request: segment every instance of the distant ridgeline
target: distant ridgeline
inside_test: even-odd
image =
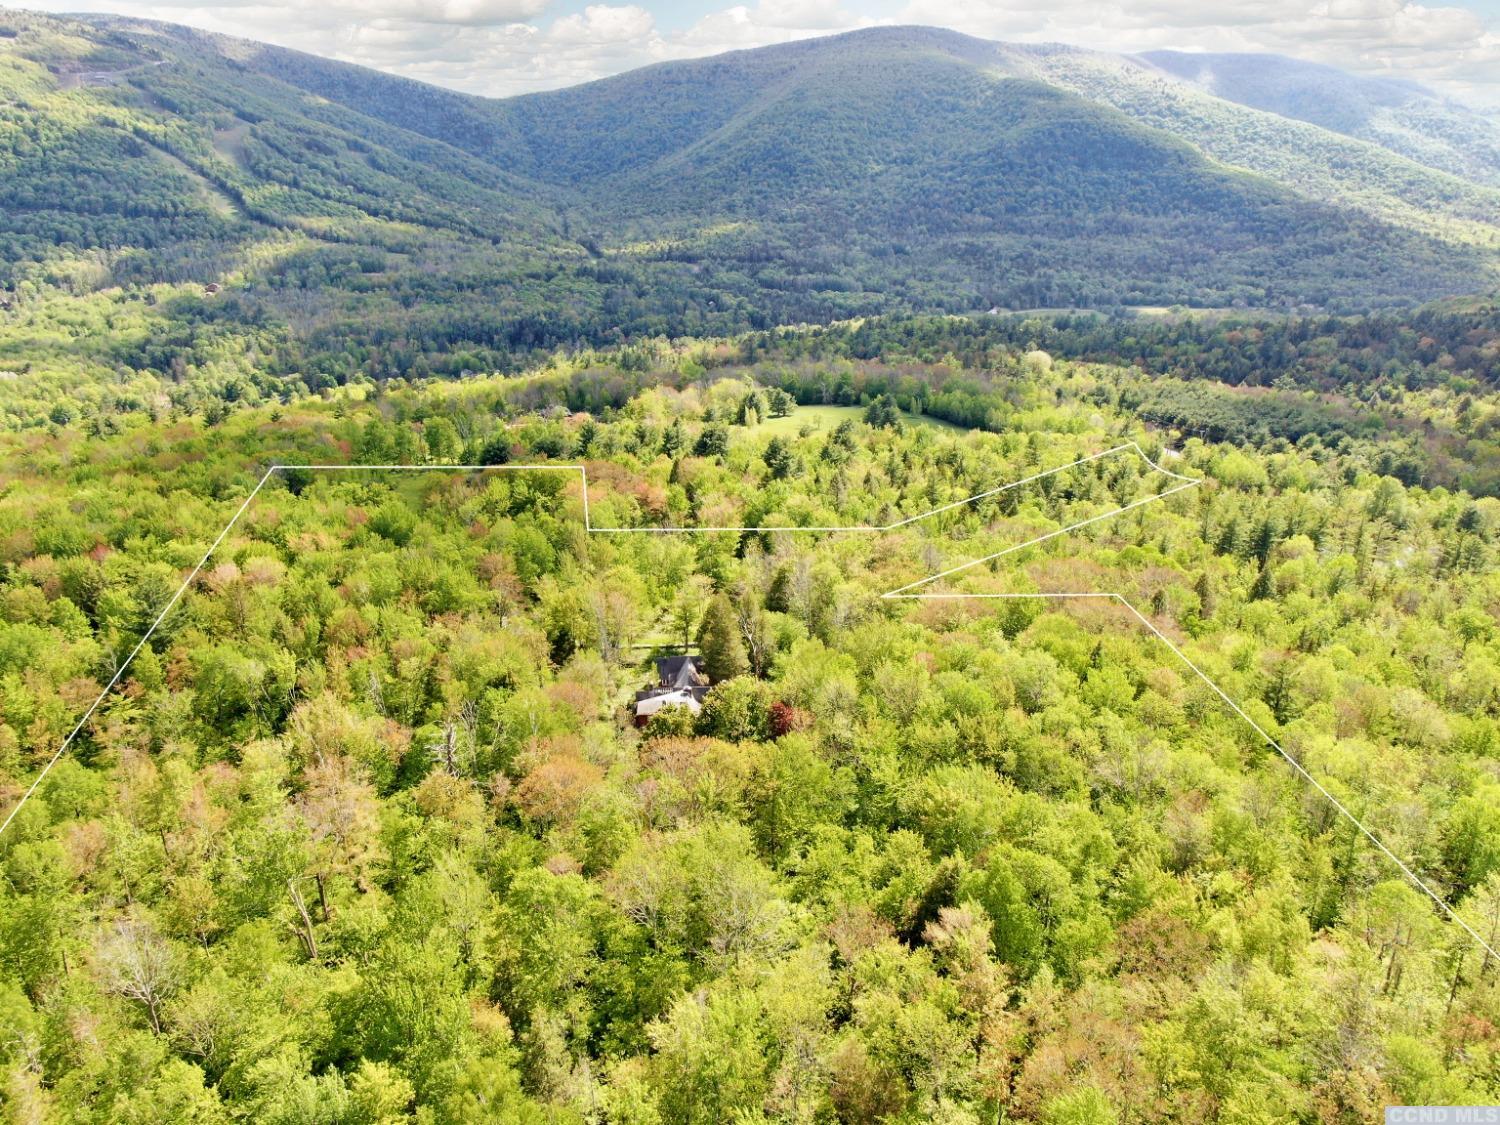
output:
[[[1002,45],[922,28],[883,29],[656,67],[568,90],[497,101],[467,96],[284,50],[136,20],[59,18],[0,12],[0,370],[74,384],[147,368],[175,382],[208,373],[222,384],[270,372],[326,381],[515,370],[553,349],[654,337],[717,336],[884,313],[1186,305],[1346,312],[1400,306],[1500,288],[1500,132],[1492,122],[1411,87],[1322,84],[1319,99],[1343,107],[1338,119],[1299,120],[1289,60],[1261,61],[1277,98],[1248,89],[1243,65],[1213,82],[1168,60]]]

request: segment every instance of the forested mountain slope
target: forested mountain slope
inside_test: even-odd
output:
[[[1014,48],[1014,53],[1051,81],[1188,142],[1210,158],[1270,179],[1300,194],[1394,223],[1401,228],[1424,230],[1442,240],[1496,247],[1496,205],[1500,192],[1419,163],[1382,146],[1351,138],[1309,123],[1237,105],[1121,56],[1063,48]]]
[[[530,167],[539,178],[575,183],[615,171],[674,170],[689,156],[696,162],[747,130],[770,147],[775,124],[788,130],[761,174],[773,187],[791,170],[818,169],[845,154],[867,170],[902,165],[902,142],[921,143],[936,152],[974,160],[970,133],[983,132],[996,146],[1032,144],[1042,158],[1069,157],[1063,168],[1095,155],[1106,170],[1109,157],[1162,142],[1131,132],[1110,109],[1191,143],[1199,156],[1248,170],[1309,200],[1388,218],[1400,225],[1435,229],[1454,218],[1478,222],[1481,241],[1494,236],[1494,210],[1500,196],[1447,176],[1448,162],[1423,166],[1419,154],[1392,151],[1332,132],[1201,91],[1133,58],[1066,47],[993,43],[931,28],[884,28],[657,67],[567,90],[507,100],[500,107],[509,125],[531,141]],[[1013,115],[1029,107],[1031,87],[1007,79],[1029,79],[1052,89],[1083,95],[1094,113],[1063,97],[1046,103],[1032,134],[1006,135]],[[1168,163],[1156,187],[1193,209],[1205,169]],[[1092,151],[1067,125],[1077,116],[1086,117],[1107,143]],[[1030,175],[1039,184],[1055,189],[1065,176],[1042,159]],[[1048,151],[1051,132],[1063,135],[1062,154]],[[1435,130],[1434,145],[1454,135],[1446,122]],[[1475,137],[1492,127],[1473,114]]]
[[[341,64],[165,24],[107,18],[67,19],[3,12],[0,23],[0,373],[72,388],[105,378],[304,379],[311,387],[348,378],[506,369],[560,346],[654,335],[707,335],[900,310],[952,311],[1063,305],[1385,306],[1496,287],[1500,191],[1430,168],[1379,146],[1218,98],[1140,62],[1068,49],[1010,47],[925,28],[885,29],[650,68],[568,90],[492,102]]]
[[[555,211],[531,186],[453,147],[302,92],[147,27],[127,31],[6,12],[0,16],[0,124],[0,369],[95,376],[102,370],[195,368],[236,353],[254,353],[252,366],[316,372],[318,363],[386,366],[380,348],[430,355],[445,347],[458,364],[473,363],[465,348],[482,346],[490,355],[528,344],[526,319],[540,309],[567,310],[570,268],[588,262],[585,251],[557,233]],[[79,373],[60,357],[86,361]],[[362,348],[349,350],[351,329]]]
[[[1209,303],[1327,300],[1351,283],[1371,294],[1404,279],[1430,294],[1480,259],[1462,244],[1489,241],[1489,226],[1440,239],[1422,208],[1376,210],[1292,190],[1268,177],[1228,168],[1161,128],[1152,128],[1033,74],[1001,75],[969,56],[970,42],[934,32],[814,43],[784,70],[758,53],[739,58],[760,79],[738,107],[710,106],[686,123],[678,116],[680,68],[665,68],[515,104],[537,120],[573,122],[578,131],[541,147],[538,176],[564,183],[606,176],[599,207],[644,239],[676,233],[673,253],[710,258],[772,252],[784,262],[785,284],[820,288],[853,276],[921,303],[925,291],[973,293],[973,305],[1157,304],[1174,291]],[[689,84],[743,93],[749,82],[730,61],[708,60]],[[676,150],[654,159],[640,153],[671,134],[681,137]],[[1444,223],[1478,222],[1457,202],[1441,216]],[[603,106],[622,107],[615,116],[589,120]]]
[[[675,234],[668,252],[712,261],[783,259],[788,283],[815,289],[834,268],[921,303],[921,285],[937,280],[941,293],[971,291],[979,305],[1151,303],[1165,283],[1198,303],[1331,301],[1348,284],[1369,295],[1387,285],[1393,252],[1407,275],[1432,267],[1437,289],[1452,288],[1471,266],[1500,250],[1500,192],[1379,146],[1204,93],[1134,59],[1067,48],[1002,45],[930,28],[885,28],[648,68],[597,83],[499,102],[494,121],[439,115],[436,132],[492,151],[520,137],[512,166],[551,184],[581,186],[607,232],[623,224],[645,239]],[[347,89],[345,80],[287,52],[269,51],[255,63],[329,97]],[[407,121],[405,84],[370,77],[359,91],[374,113],[390,102],[395,121]]]
[[[142,280],[201,275],[201,266],[168,253],[194,234],[207,234],[223,254],[243,249],[272,229],[321,237],[410,242],[418,232],[533,244],[553,251],[534,192],[501,170],[416,134],[392,130],[383,123],[334,103],[307,96],[209,51],[190,51],[150,30],[127,32],[5,14],[0,19],[11,25],[3,60],[6,124],[6,240],[0,258],[6,282],[19,279],[27,262],[59,258],[58,247],[143,248],[154,252],[139,260]],[[382,233],[380,226],[416,228]]]
[[[1378,144],[1421,163],[1494,186],[1500,183],[1500,131],[1493,114],[1484,115],[1409,81],[1356,77],[1332,67],[1279,56],[1252,54],[1152,51],[1139,57],[1154,67],[1188,81],[1221,99],[1303,121]]]

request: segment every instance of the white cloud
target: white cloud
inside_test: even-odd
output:
[[[655,30],[653,16],[643,8],[633,5],[618,7],[603,5],[590,5],[582,12],[563,17],[555,21],[548,32],[549,38],[556,43],[603,44],[638,43],[649,41]]]
[[[600,3],[548,20],[549,0],[251,0],[204,5],[201,0],[28,0],[28,6],[65,10],[81,6],[177,22],[310,51],[474,93],[505,95],[572,84],[655,62],[783,42],[890,21],[875,19],[867,6],[882,0],[766,0],[711,10],[685,29],[662,29],[645,1],[625,4]],[[1470,8],[1405,0],[1248,0],[1211,4],[1198,0],[920,0],[907,0],[898,22],[945,26],[983,37],[1028,42],[1054,41],[1119,52],[1160,48],[1275,52],[1334,64],[1358,72],[1413,78],[1481,102],[1500,103],[1500,28]]]
[[[343,20],[366,22],[397,20],[419,23],[482,26],[526,20],[544,13],[550,0],[320,0],[315,4],[301,4],[286,0],[232,0],[207,6],[197,0],[107,0],[103,3],[88,3],[86,10],[116,12],[166,20],[177,19],[196,22],[216,16],[226,21],[247,22],[291,29],[302,23],[318,27]],[[27,6],[58,11],[80,11],[79,3],[50,3],[44,0]]]
[[[1055,41],[1104,50],[1129,52],[1161,48],[1219,51],[1273,52],[1326,63],[1361,73],[1414,79],[1483,102],[1500,102],[1500,35],[1473,8],[1428,5],[1403,0],[1243,0],[1235,4],[1206,4],[1199,0],[1152,0],[1130,4],[1031,0],[969,0],[961,8],[941,0],[910,0],[901,17],[903,22],[940,23],[981,37],[1031,42]]]
[[[684,57],[768,45],[874,25],[880,21],[859,15],[845,8],[835,0],[763,0],[754,6],[739,5],[704,16],[688,29],[671,37],[666,46],[672,57]]]

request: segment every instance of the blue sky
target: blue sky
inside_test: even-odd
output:
[[[1134,51],[1154,49],[1268,51],[1329,63],[1357,73],[1415,79],[1471,102],[1500,109],[1500,0],[1074,0],[648,0],[233,0],[209,5],[198,0],[26,0],[21,6],[56,11],[87,9],[167,20],[292,47],[475,93],[500,96],[573,84],[659,61],[759,46],[883,23],[940,25],[989,39],[1061,42],[1103,50]]]

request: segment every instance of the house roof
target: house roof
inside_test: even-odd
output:
[[[656,662],[659,683],[662,687],[685,688],[699,685],[706,682],[701,670],[700,658],[693,655],[683,655],[658,658]]]
[[[701,704],[692,690],[669,690],[643,694],[637,697],[635,712],[637,716],[651,716],[667,706],[684,706],[696,715],[701,709]]]

